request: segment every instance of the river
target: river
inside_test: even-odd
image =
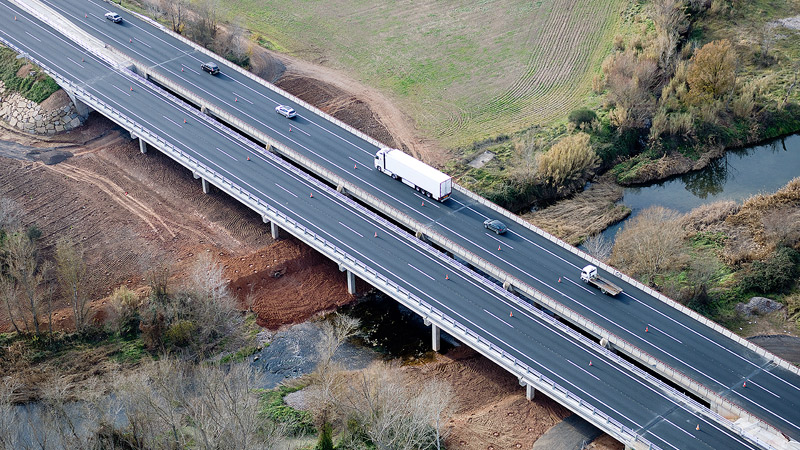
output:
[[[613,240],[618,230],[628,221],[642,210],[652,206],[661,206],[684,213],[704,204],[724,200],[741,201],[755,194],[775,192],[793,178],[800,176],[800,134],[796,134],[761,145],[727,151],[725,155],[709,164],[706,168],[650,184],[626,187],[623,198],[618,202],[631,208],[631,215],[625,220],[606,229],[602,234],[608,239]]]

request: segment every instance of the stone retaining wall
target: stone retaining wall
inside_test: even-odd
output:
[[[6,91],[4,82],[0,81],[0,119],[12,127],[27,133],[45,135],[51,135],[56,133],[70,130],[82,125],[83,121],[67,95],[63,91],[59,90],[41,104],[36,103],[25,98],[17,92]]]

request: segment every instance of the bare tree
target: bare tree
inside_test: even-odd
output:
[[[183,33],[188,15],[189,5],[189,0],[160,0],[160,10],[164,11],[165,15],[170,22],[173,31],[180,34]]]
[[[397,370],[379,363],[371,366],[360,373],[344,392],[340,404],[342,409],[360,425],[360,429],[379,450],[403,450],[421,449],[435,447],[442,436],[441,431],[437,427],[452,400],[452,390],[449,384],[436,380],[420,385],[411,385],[397,375]]]
[[[108,319],[112,324],[114,330],[122,335],[128,335],[136,332],[135,327],[136,317],[140,304],[140,300],[137,294],[129,289],[125,286],[121,286],[115,289],[111,296],[107,310],[108,315]]]
[[[643,278],[647,282],[653,283],[655,277],[663,272],[680,267],[686,260],[683,242],[684,231],[680,226],[680,217],[677,212],[661,207],[652,207],[644,210],[630,220],[617,234],[611,257],[611,263],[624,271]]]
[[[283,439],[284,429],[261,418],[254,373],[250,367],[244,364],[225,368],[213,366],[198,366],[165,357],[160,361],[150,363],[138,373],[121,377],[117,385],[117,394],[122,400],[129,423],[123,434],[130,437],[130,445],[137,448],[185,448],[189,446],[205,449],[246,449],[277,448]]]
[[[657,35],[655,44],[659,57],[659,66],[662,70],[664,80],[671,75],[677,48],[681,35],[688,30],[689,22],[686,12],[685,2],[682,0],[657,0],[653,2],[651,15],[656,29]]]
[[[84,252],[81,246],[66,238],[57,240],[55,255],[57,273],[63,295],[68,301],[72,308],[75,326],[78,331],[83,331],[87,323],[89,305],[86,285],[87,267],[84,258]]]
[[[204,47],[209,48],[213,43],[217,36],[219,25],[219,20],[220,4],[219,0],[199,0],[194,3],[195,14],[190,23],[189,34],[193,40]]]
[[[12,230],[20,229],[22,225],[21,219],[23,214],[23,211],[17,202],[7,198],[0,198],[0,231],[4,230],[4,231],[9,232]]]
[[[6,283],[3,290],[7,305],[13,300],[17,302],[16,308],[8,307],[9,314],[16,310],[20,315],[16,319],[24,324],[26,332],[33,331],[37,336],[41,335],[43,322],[46,314],[49,319],[50,328],[52,331],[52,292],[45,282],[52,265],[47,261],[40,263],[37,258],[36,243],[25,233],[20,230],[8,235],[3,248],[4,252],[4,262],[7,267],[9,279]]]
[[[607,262],[611,254],[613,243],[607,239],[600,233],[596,233],[588,238],[583,242],[583,246],[589,254],[602,261]]]
[[[336,314],[332,319],[323,323],[322,334],[317,346],[320,358],[314,370],[309,376],[310,384],[308,388],[311,396],[316,399],[312,407],[312,412],[319,428],[332,421],[338,408],[338,395],[344,382],[343,367],[333,362],[333,356],[343,343],[357,332],[359,325],[358,319],[345,315]]]

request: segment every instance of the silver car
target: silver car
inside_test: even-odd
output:
[[[122,17],[118,14],[114,12],[108,12],[104,14],[105,18],[115,23],[120,23],[123,21]]]
[[[296,116],[296,113],[294,109],[288,106],[284,105],[278,105],[275,110],[278,114],[282,115],[288,119],[290,119]]]

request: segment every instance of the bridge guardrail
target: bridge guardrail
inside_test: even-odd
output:
[[[541,373],[523,363],[498,346],[436,308],[326,239],[318,235],[281,211],[276,209],[223,175],[179,149],[156,133],[134,121],[121,111],[63,77],[23,50],[0,38],[9,47],[24,55],[50,75],[63,87],[70,89],[76,96],[98,111],[128,128],[140,138],[164,152],[194,173],[199,173],[229,195],[241,201],[262,215],[271,219],[312,247],[356,273],[363,279],[372,281],[385,287],[385,292],[422,316],[427,318],[455,337],[477,344],[477,350],[519,377],[529,377],[532,384],[555,399],[559,399],[572,406],[573,410],[621,440],[632,445],[644,444],[653,449],[658,448],[643,437]],[[218,128],[243,142],[248,142],[242,137],[214,122]],[[300,172],[306,179],[321,189],[330,190],[327,186]],[[203,120],[199,113],[189,107],[185,109],[198,120]],[[486,280],[487,287],[511,295]],[[260,149],[266,157],[277,158]],[[288,166],[287,168],[297,173],[298,169]],[[166,97],[175,103],[179,103],[177,99]],[[399,232],[399,228],[385,221]]]
[[[736,405],[724,399],[708,388],[658,359],[639,349],[615,334],[573,310],[564,306],[515,277],[509,275],[487,261],[476,256],[451,240],[422,225],[407,214],[401,213],[373,195],[353,185],[329,170],[272,139],[236,118],[236,126],[268,142],[286,156],[328,180],[343,187],[375,208],[407,226],[416,232],[421,232],[441,245],[446,245],[455,254],[498,279],[524,291],[546,306],[579,326],[586,326],[588,331],[606,338],[621,350],[643,361],[655,366],[677,382],[684,380],[690,383],[685,386],[699,395],[710,395],[709,399],[725,405],[728,409],[742,416],[750,417],[762,423],[765,427],[769,426]],[[601,261],[574,247],[524,220],[507,210],[454,183],[455,189],[472,199],[553,242],[568,251],[586,260],[644,291],[668,305],[753,351],[783,368],[800,376],[800,367],[796,366],[680,304]],[[163,32],[177,39],[273,91],[308,109],[378,147],[384,147],[382,143],[321,110],[187,39],[145,15],[125,9],[130,13],[149,23]]]
[[[521,291],[560,316],[596,335],[607,338],[615,347],[638,360],[646,362],[669,379],[684,386],[694,393],[741,417],[746,417],[756,421],[762,428],[776,430],[755,416],[683,373],[642,350],[583,315],[542,293],[516,277],[511,275],[441,234],[421,224],[409,215],[399,211],[381,199],[349,182],[337,174],[287,146],[235,116],[205,104],[206,100],[202,97],[176,83],[156,69],[149,67],[142,67],[143,76],[156,78],[176,93],[201,105],[209,112],[221,118],[240,130],[257,138],[289,159],[315,173],[333,184],[344,186],[349,193],[364,201],[377,210],[418,232],[504,283]],[[456,184],[455,188],[474,200],[506,216],[539,234],[568,251],[575,252],[600,266],[605,268],[605,264],[536,227],[489,201]],[[107,45],[110,50],[118,52],[113,46]],[[620,274],[615,269],[611,273]]]

